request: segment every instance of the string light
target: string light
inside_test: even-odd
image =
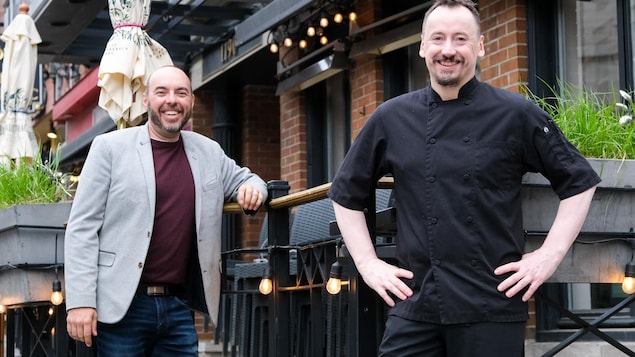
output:
[[[339,24],[343,22],[344,16],[338,11],[334,16],[334,22],[338,24]]]
[[[337,259],[331,266],[329,281],[328,279],[326,286],[326,290],[333,295],[338,294],[341,290],[341,282],[342,272],[343,268]]]
[[[273,283],[271,277],[270,269],[269,265],[267,265],[264,272],[260,282],[259,285],[259,292],[264,295],[266,295],[270,294],[273,290]]]
[[[329,23],[329,22],[328,18],[324,15],[320,18],[319,23],[319,25],[323,28],[324,28],[328,27]]]
[[[346,30],[345,26],[341,28],[337,27],[348,21],[353,22],[357,22],[358,16],[349,1],[332,0],[320,1],[320,7],[315,9],[306,18],[296,17],[292,18],[285,23],[281,23],[271,30],[270,34],[269,49],[271,53],[278,53],[282,47],[291,48],[295,46],[304,50],[315,45],[326,45],[333,40],[324,33],[332,20],[336,29],[334,33],[329,32],[329,36],[343,36]],[[308,39],[314,37],[319,37],[316,43]],[[318,14],[317,18],[314,16]]]
[[[355,11],[351,11],[349,14],[349,20],[352,22],[356,22],[358,17],[356,12]]]
[[[632,256],[630,261],[626,264],[625,270],[624,279],[622,283],[622,290],[627,294],[631,294],[635,293],[635,260],[634,262],[635,254],[635,239],[628,239],[631,245],[632,251]]]
[[[307,36],[310,37],[314,37],[316,34],[316,28],[314,26],[310,25],[307,29]]]
[[[58,236],[56,233],[55,238],[55,269],[54,267],[55,275],[55,279],[52,284],[52,293],[50,299],[51,303],[56,306],[60,305],[64,299],[62,292],[62,286],[59,280],[58,275],[58,269],[57,256]]]
[[[341,291],[341,287],[342,283],[341,281],[343,268],[339,262],[339,258],[341,245],[341,240],[338,240],[336,244],[335,258],[335,262],[331,266],[329,278],[327,282],[326,287],[327,292],[333,295],[337,294]]]
[[[56,279],[52,284],[52,292],[50,300],[53,305],[59,305],[63,302],[64,298],[62,292],[61,283],[56,277]]]

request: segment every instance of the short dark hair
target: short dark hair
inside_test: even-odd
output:
[[[480,36],[480,15],[476,3],[470,0],[436,0],[431,6],[425,13],[423,22],[422,27],[422,33],[425,28],[426,21],[429,14],[437,8],[442,6],[449,7],[457,7],[462,6],[468,9],[473,15],[475,19],[477,26],[477,32]]]

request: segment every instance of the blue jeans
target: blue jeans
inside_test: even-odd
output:
[[[198,337],[194,324],[194,319],[191,311],[180,298],[172,296],[149,296],[137,293],[128,311],[120,322],[113,324],[99,323],[96,337],[98,357],[111,357],[178,356],[189,356],[196,357],[198,353]]]

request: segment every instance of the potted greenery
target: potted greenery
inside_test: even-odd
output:
[[[5,306],[30,302],[45,301],[50,298],[52,281],[57,278],[56,269],[63,261],[63,238],[67,219],[70,212],[70,199],[68,175],[57,173],[57,160],[45,160],[40,155],[29,161],[0,162],[0,304]]]
[[[624,267],[631,258],[631,247],[619,238],[631,235],[635,224],[635,126],[632,122],[635,112],[632,95],[622,90],[605,93],[582,90],[571,85],[563,84],[559,92],[548,98],[539,98],[530,94],[531,98],[552,116],[565,135],[589,161],[603,180],[597,189],[581,234],[577,242],[590,244],[575,244],[550,281],[559,282],[590,282],[621,283],[624,276]],[[526,249],[533,250],[539,246],[543,238],[538,234],[533,238],[531,232],[546,232],[550,227],[558,207],[558,198],[547,186],[548,182],[541,175],[530,173],[523,178],[523,221],[528,234]]]

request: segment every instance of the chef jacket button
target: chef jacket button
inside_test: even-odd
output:
[[[433,264],[437,266],[439,266],[441,264],[440,260],[436,259],[434,261],[433,259]]]
[[[472,223],[474,220],[472,216],[468,216],[467,215],[466,220],[468,223]]]
[[[466,100],[465,99],[464,104],[467,105],[471,104],[471,101],[470,100]]]
[[[435,224],[439,221],[438,220],[436,217],[433,217],[429,218],[430,225],[431,224]]]
[[[151,237],[151,233],[149,230],[147,233],[147,237],[150,238]]]
[[[463,138],[463,142],[467,143],[468,142],[470,141],[470,138],[466,136],[466,137]]]
[[[470,175],[468,174],[464,174],[463,177],[464,181],[468,181],[470,179]]]
[[[143,268],[143,263],[141,262],[138,263],[138,268],[141,269]]]
[[[436,178],[433,176],[429,176],[427,180],[428,180],[428,182],[432,183],[436,181]]]
[[[427,141],[431,144],[435,144],[436,142],[436,138],[433,137],[431,138]]]
[[[432,103],[431,106],[433,108],[437,108],[438,104],[437,106],[437,103]]]
[[[476,266],[477,264],[477,260],[473,259],[472,261],[471,259],[471,264],[472,266]]]

